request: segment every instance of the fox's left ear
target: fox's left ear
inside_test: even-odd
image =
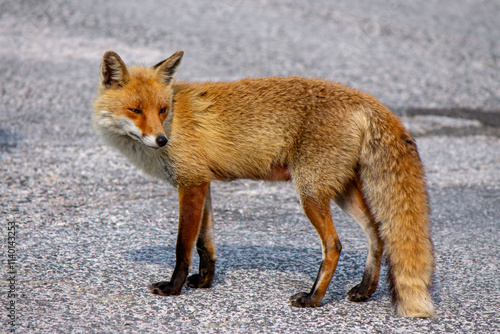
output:
[[[153,67],[158,78],[165,84],[170,84],[172,80],[175,75],[180,64],[184,51],[178,51],[167,59],[160,62]]]

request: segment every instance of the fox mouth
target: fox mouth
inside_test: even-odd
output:
[[[142,142],[141,138],[139,138],[141,137],[137,135],[134,133],[130,132],[126,133],[128,134],[128,136],[139,141],[140,142]]]
[[[164,147],[156,146],[157,145],[153,146],[143,143],[146,147],[153,149],[158,150],[162,148]]]

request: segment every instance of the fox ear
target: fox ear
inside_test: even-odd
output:
[[[100,81],[103,86],[107,88],[110,88],[117,85],[122,86],[127,82],[129,78],[129,74],[127,68],[125,64],[119,56],[115,52],[111,51],[107,51],[104,55],[101,64],[101,70]]]
[[[180,65],[182,57],[184,52],[182,51],[178,51],[167,59],[160,62],[153,67],[158,78],[165,84],[170,84],[177,71],[179,65]]]

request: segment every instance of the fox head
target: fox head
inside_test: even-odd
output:
[[[183,51],[178,51],[170,57],[150,68],[140,67],[127,67],[120,57],[114,51],[107,51],[103,57],[100,70],[100,84],[99,93],[94,105],[94,111],[92,119],[92,124],[99,135],[116,146],[123,145],[123,140],[119,140],[124,136],[139,142],[150,148],[157,149],[165,146],[168,141],[163,124],[169,113],[172,82],[183,55]]]

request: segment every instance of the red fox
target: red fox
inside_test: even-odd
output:
[[[389,267],[388,274],[393,301],[399,315],[407,317],[433,317],[434,308],[430,290],[434,256],[430,235],[428,199],[423,168],[414,140],[397,117],[373,97],[340,84],[324,80],[295,77],[274,77],[227,82],[187,83],[173,80],[183,56],[182,50],[152,67],[127,67],[116,53],[109,51],[104,54],[100,71],[100,88],[94,104],[92,123],[97,133],[146,173],[168,182],[177,188],[179,196],[179,220],[175,267],[170,280],[152,284],[149,288],[152,293],[165,296],[180,294],[184,283],[193,288],[209,288],[213,283],[216,262],[210,184],[214,180],[229,181],[241,178],[272,181],[292,181],[296,188],[303,210],[319,235],[322,245],[322,260],[317,277],[310,291],[293,295],[290,299],[292,305],[298,307],[318,307],[335,272],[342,246],[332,221],[330,206],[331,199],[358,223],[366,234],[369,248],[362,281],[347,293],[351,301],[367,301],[377,288],[383,250],[386,254]],[[200,261],[199,272],[188,277],[195,242]]]

